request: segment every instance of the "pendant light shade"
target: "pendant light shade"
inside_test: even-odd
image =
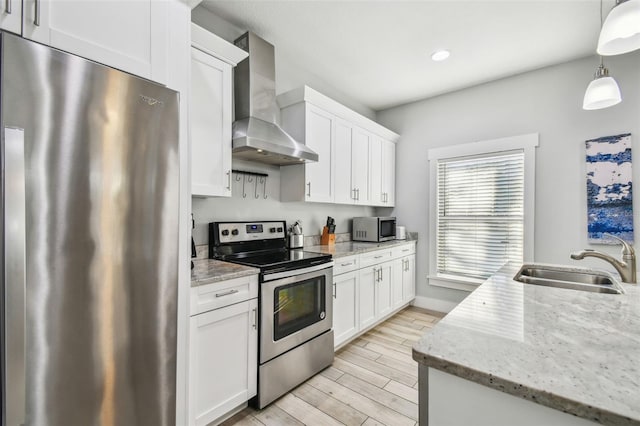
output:
[[[616,81],[608,75],[608,70],[601,63],[594,77],[594,79],[588,86],[584,96],[583,105],[583,109],[588,110],[594,110],[606,108],[617,104],[621,102],[621,93]]]
[[[616,5],[611,11],[607,17],[602,27],[599,38],[597,50],[598,54],[607,56],[626,53],[640,48],[640,0],[618,0]]]

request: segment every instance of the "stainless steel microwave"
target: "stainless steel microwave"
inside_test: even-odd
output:
[[[377,242],[386,241],[395,239],[396,233],[396,217],[353,217],[352,240],[354,241]]]

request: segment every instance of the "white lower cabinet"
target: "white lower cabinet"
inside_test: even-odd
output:
[[[390,261],[364,268],[360,270],[359,306],[360,314],[359,326],[362,330],[375,323],[381,318],[389,314],[392,310],[391,287],[393,262]]]
[[[393,308],[399,307],[405,302],[404,295],[404,285],[403,278],[405,266],[406,266],[404,257],[393,261],[392,275],[392,287],[391,291],[392,297],[392,304]]]
[[[334,299],[333,315],[334,319],[335,347],[341,346],[410,303],[415,296],[415,244],[410,243],[389,249],[378,250],[359,255],[336,259],[335,263],[333,283]]]
[[[375,292],[379,271],[378,265],[376,265],[361,269],[359,272],[360,283],[359,287],[358,296],[359,320],[358,323],[360,329],[363,329],[375,323],[376,317],[376,299]]]
[[[402,259],[403,263],[402,280],[402,288],[403,302],[407,302],[413,300],[416,294],[415,284],[416,268],[416,260],[415,255],[410,255]]]
[[[250,284],[252,298],[238,302],[238,297],[247,287],[247,280],[237,280],[209,285],[213,290],[204,292],[202,288],[192,288],[192,297],[227,300],[232,304],[220,303],[218,308],[195,314],[190,319],[189,378],[189,426],[204,426],[223,416],[255,396],[257,391],[257,361],[258,327],[257,279],[252,276]],[[196,308],[212,304],[205,299],[205,303],[192,303],[192,315]]]
[[[392,279],[393,261],[382,263],[378,268],[379,270],[379,277],[376,288],[376,319],[379,319],[388,315],[392,310]]]
[[[333,281],[333,312],[334,345],[338,346],[352,337],[358,332],[358,308],[357,304],[358,296],[359,275],[358,271],[354,271],[334,276]]]

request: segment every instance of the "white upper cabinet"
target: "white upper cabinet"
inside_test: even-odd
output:
[[[192,157],[192,196],[231,196],[231,159],[232,93],[232,66],[192,47],[191,68],[190,115],[190,126]]]
[[[7,0],[0,3],[0,28],[4,30],[12,32],[21,36],[22,28],[22,0]]]
[[[394,198],[395,172],[395,142],[399,136],[369,119],[353,111],[308,87],[306,86],[277,96],[278,103],[282,110],[282,127],[300,142],[304,143],[319,155],[319,162],[281,167],[281,201],[309,201],[380,206],[392,206]]]
[[[191,72],[189,102],[189,118],[191,149],[191,196],[204,197],[218,196],[227,197],[231,196],[231,186],[233,98],[232,81],[233,67],[248,55],[245,51],[238,48],[215,35],[192,23]]]
[[[382,146],[382,193],[383,205],[386,206],[391,207],[395,205],[395,174],[396,166],[395,168],[396,152],[396,144],[386,140],[382,140],[381,144]]]
[[[309,103],[298,103],[282,110],[282,127],[298,141],[303,143],[318,154],[320,161],[281,167],[281,201],[334,202],[334,181],[334,156],[335,146],[334,127],[337,117]]]
[[[383,139],[378,137],[373,137],[370,147],[370,167],[371,189],[371,204],[377,206],[392,207],[395,203],[395,143]]]
[[[355,202],[355,194],[354,187],[352,183],[352,159],[353,149],[352,142],[353,126],[349,123],[343,120],[337,119],[335,126],[335,148],[336,152],[335,159],[335,196],[334,203],[351,204]]]
[[[354,199],[356,204],[370,205],[370,181],[369,158],[370,146],[372,138],[371,134],[355,126],[353,130],[352,153],[352,163],[351,178],[354,194]]]
[[[168,15],[168,2],[178,0],[147,0],[129,1],[107,0],[85,1],[51,0],[23,0],[22,33],[24,37],[163,84],[167,82],[168,30],[170,19]]]

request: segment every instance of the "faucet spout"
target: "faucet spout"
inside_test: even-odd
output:
[[[636,270],[636,260],[634,248],[625,241],[613,235],[605,233],[604,235],[611,237],[619,241],[622,245],[622,260],[619,260],[605,253],[597,251],[591,249],[587,249],[570,254],[571,258],[575,260],[581,260],[587,257],[593,257],[601,259],[612,265],[620,275],[623,282],[628,283],[637,283]]]

